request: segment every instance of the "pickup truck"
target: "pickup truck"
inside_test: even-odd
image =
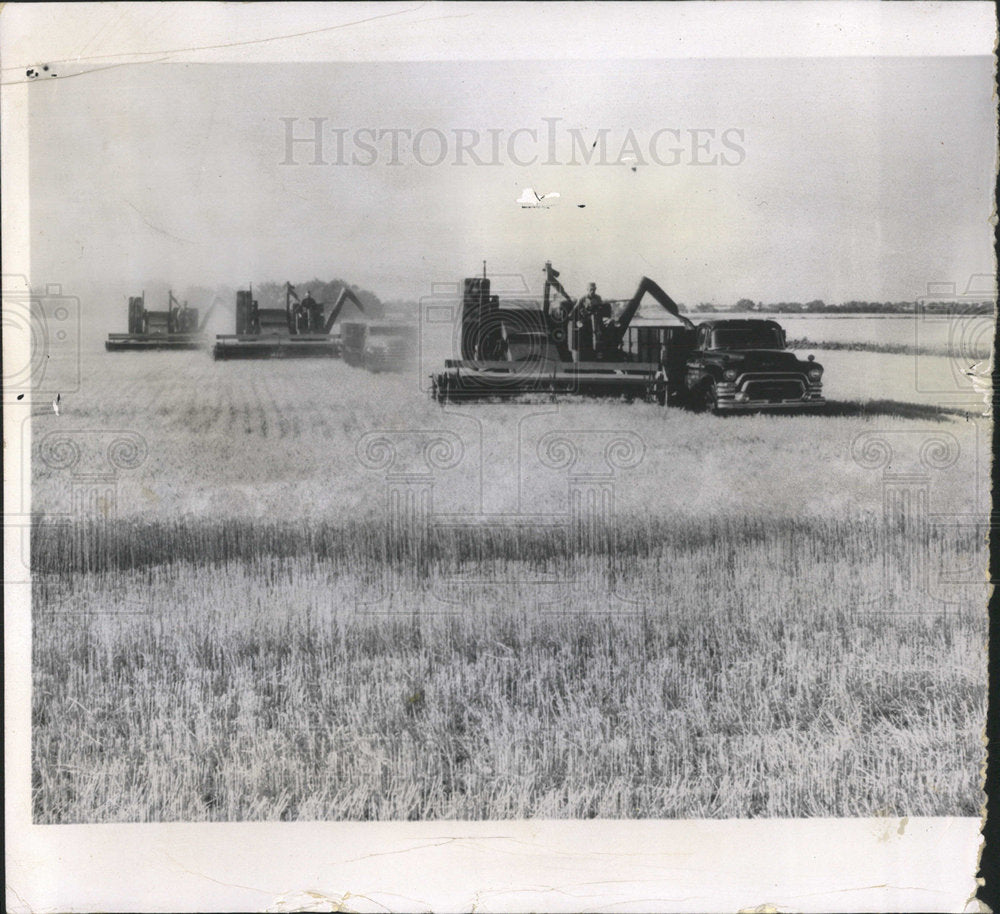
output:
[[[810,355],[804,360],[786,348],[785,331],[776,321],[763,319],[721,319],[702,322],[695,327],[692,348],[686,354],[681,397],[694,409],[716,413],[765,409],[799,410],[819,407],[825,402],[822,393],[823,366]]]

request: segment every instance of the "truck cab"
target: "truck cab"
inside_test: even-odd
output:
[[[416,360],[417,340],[416,326],[412,323],[386,320],[344,322],[342,330],[342,356],[349,365],[363,367],[372,372],[393,371],[402,371],[412,367]]]
[[[763,319],[709,320],[698,325],[694,333],[693,346],[686,359],[684,384],[686,401],[696,409],[714,412],[740,411],[766,409],[808,409],[823,404],[822,387],[823,368],[811,355],[804,361],[787,349],[785,331],[776,321]]]

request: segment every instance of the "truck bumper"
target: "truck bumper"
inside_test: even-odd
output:
[[[801,395],[787,398],[768,398],[754,397],[749,393],[737,391],[735,385],[719,384],[717,390],[716,407],[718,411],[745,411],[778,409],[783,410],[806,410],[825,404],[821,384],[810,384]]]

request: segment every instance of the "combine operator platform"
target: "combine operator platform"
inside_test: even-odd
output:
[[[200,322],[198,309],[188,307],[186,301],[181,305],[170,290],[168,300],[168,309],[164,311],[146,311],[144,297],[129,297],[128,316],[128,333],[110,333],[105,343],[106,351],[121,351],[159,349],[189,350],[205,348],[209,342],[204,333],[205,326],[215,306],[214,302]]]
[[[465,279],[461,329],[461,359],[446,359],[445,370],[432,376],[433,397],[441,402],[461,399],[514,397],[535,393],[620,397],[665,403],[672,395],[669,379],[670,345],[689,337],[695,327],[656,283],[644,276],[634,296],[625,302],[601,303],[620,307],[617,318],[604,317],[598,309],[588,308],[584,300],[575,303],[558,281],[559,273],[547,262],[542,308],[503,307],[497,296],[490,296],[490,282],[487,276]],[[630,328],[642,300],[648,292],[672,318],[671,323],[657,322],[655,326]]]
[[[328,316],[323,316],[324,304],[315,302],[308,293],[305,299],[300,299],[293,286],[286,282],[285,308],[260,308],[253,298],[252,290],[237,292],[235,335],[217,335],[213,351],[214,359],[305,357],[339,357],[342,343],[331,331],[346,302],[350,300],[363,312],[363,306],[351,289],[344,287]]]

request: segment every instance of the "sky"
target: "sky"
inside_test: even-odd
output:
[[[319,63],[139,64],[31,85],[29,104],[31,281],[108,295],[106,308],[150,285],[244,287],[250,282],[342,277],[387,299],[415,299],[487,267],[514,291],[540,291],[545,260],[553,261],[572,295],[594,280],[605,297],[628,297],[643,274],[653,277],[681,303],[758,301],[914,300],[936,281],[964,284],[972,274],[993,273],[991,213],[996,147],[991,57],[845,58]],[[518,203],[525,188],[558,194],[529,209]]]

